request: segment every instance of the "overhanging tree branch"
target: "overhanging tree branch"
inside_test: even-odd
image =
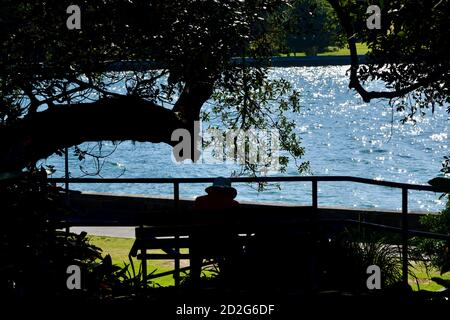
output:
[[[124,96],[119,98],[102,99],[96,102],[67,105],[37,113],[11,126],[0,128],[0,169],[5,170],[19,170],[53,154],[56,150],[89,141],[122,141],[126,140],[143,141],[158,143],[162,142],[172,145],[171,136],[173,130],[185,126],[172,111],[152,103],[137,98]]]
[[[341,5],[339,0],[328,0],[332,6],[346,34],[350,52],[351,63],[350,72],[350,79],[349,88],[354,89],[360,94],[364,102],[369,102],[373,99],[378,99],[382,98],[391,99],[404,96],[409,93],[421,88],[427,86],[440,80],[440,74],[438,73],[431,74],[427,77],[419,79],[414,83],[394,91],[367,91],[362,85],[358,76],[359,64],[358,53],[357,53],[355,33],[350,16]]]
[[[203,105],[211,96],[213,92],[214,86],[213,81],[192,81],[186,83],[181,94],[179,98],[175,104],[172,110],[177,113],[179,113],[181,118],[189,122],[195,121],[199,119],[200,111]]]

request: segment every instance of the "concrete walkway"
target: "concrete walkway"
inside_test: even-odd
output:
[[[125,238],[135,238],[135,227],[71,227],[69,231],[79,234],[83,231],[87,232],[89,235],[102,236],[114,237]]]

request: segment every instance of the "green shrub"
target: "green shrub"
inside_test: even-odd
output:
[[[57,298],[81,298],[79,299],[110,297],[115,288],[119,295],[127,288],[134,285],[134,279],[126,268],[122,269],[112,265],[110,256],[102,257],[101,249],[89,243],[84,232],[80,235],[57,230],[64,226],[63,221],[69,209],[65,205],[59,188],[48,184],[45,171],[41,170],[35,170],[26,173],[10,174],[4,174],[0,176],[0,206],[2,217],[0,228],[0,296],[7,300],[15,301],[44,300],[51,301]],[[82,271],[82,290],[68,290],[66,283],[68,277],[67,268],[71,265],[78,265]]]
[[[430,239],[421,238],[419,239],[414,239],[414,243],[421,254],[429,259],[430,265],[434,268],[441,270],[441,273],[446,273],[449,269],[449,241]],[[427,214],[420,219],[421,224],[425,226],[428,231],[441,234],[450,234],[450,197],[445,208],[440,214]]]
[[[348,229],[342,233],[329,238],[328,241],[323,241],[320,250],[320,256],[321,286],[326,289],[357,291],[367,291],[366,281],[368,277],[367,268],[372,265],[377,265],[381,271],[381,287],[384,289],[395,285],[400,282],[402,277],[401,264],[401,257],[396,246],[389,244],[392,242],[378,235],[367,232],[363,235],[359,232]]]

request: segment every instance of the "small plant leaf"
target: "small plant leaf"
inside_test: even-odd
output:
[[[433,277],[432,276],[431,280],[440,285],[446,288],[446,289],[450,289],[450,280],[446,280],[441,278]]]
[[[434,178],[427,182],[436,190],[436,191],[450,193],[450,179],[448,178],[441,177],[437,177],[435,178]]]

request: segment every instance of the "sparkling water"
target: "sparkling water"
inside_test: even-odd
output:
[[[425,117],[419,117],[416,124],[399,122],[406,115],[392,110],[387,101],[364,102],[355,92],[348,89],[349,78],[346,74],[348,66],[276,68],[271,70],[271,77],[282,77],[292,82],[294,88],[301,92],[301,113],[294,115],[306,152],[303,160],[310,161],[311,173],[315,175],[348,175],[390,181],[423,184],[439,174],[443,157],[449,154],[449,116],[442,107],[434,113],[428,112]],[[205,177],[228,176],[234,171],[240,171],[237,165],[189,164],[174,164],[171,159],[172,150],[168,145],[159,144],[123,142],[117,146],[116,151],[106,158],[101,171],[101,177],[119,177]],[[335,206],[369,208],[382,208],[399,210],[401,206],[401,190],[346,182],[319,182],[319,206]],[[311,183],[290,183],[271,185],[263,192],[258,192],[253,184],[235,184],[238,191],[237,201],[282,202],[307,205],[311,203]],[[126,194],[173,196],[173,185],[119,184],[72,184],[71,189]],[[443,207],[444,201],[439,199],[440,194],[410,191],[410,210],[437,211]],[[205,184],[185,185],[180,186],[181,197],[192,198],[204,193]],[[43,163],[55,166],[53,177],[61,177],[64,173],[64,159],[53,155]],[[79,170],[80,163],[71,148],[69,161],[71,177],[83,177],[83,172]],[[298,175],[295,167],[292,163],[284,175]],[[95,171],[95,165],[86,161],[83,165],[87,170]],[[115,147],[107,141],[103,147],[106,153]],[[380,84],[372,83],[368,89],[384,89]],[[95,147],[96,143],[85,143],[82,148]]]

